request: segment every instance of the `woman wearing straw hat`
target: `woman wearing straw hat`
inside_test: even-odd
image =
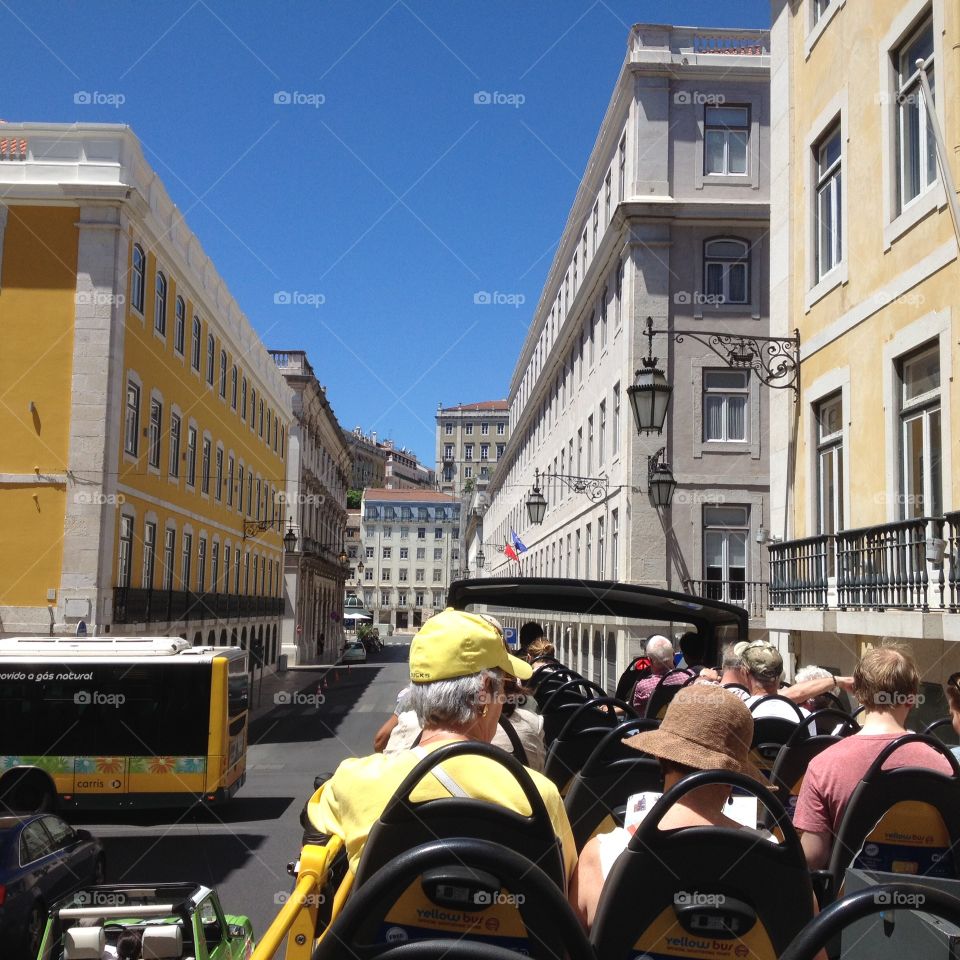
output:
[[[660,759],[665,792],[690,773],[703,770],[722,770],[745,774],[766,785],[767,781],[749,759],[754,719],[739,697],[727,690],[710,684],[696,683],[679,691],[670,704],[659,728],[632,736],[623,743]],[[569,900],[588,930],[592,923],[603,884],[617,858],[629,844],[630,834],[622,827],[611,832],[594,836],[584,847],[569,884]],[[665,830],[696,826],[714,826],[748,829],[727,817],[723,811],[731,792],[729,785],[717,784],[697,789],[683,796],[663,816],[660,827]],[[765,831],[756,831],[772,841],[774,837]]]

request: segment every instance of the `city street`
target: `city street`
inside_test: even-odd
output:
[[[107,853],[107,882],[198,881],[217,888],[226,911],[250,915],[258,939],[269,924],[293,883],[285,866],[298,855],[301,832],[299,817],[316,774],[331,771],[347,756],[371,753],[374,734],[393,708],[398,690],[407,682],[408,635],[388,638],[382,651],[367,664],[333,668],[329,671],[324,703],[281,703],[285,695],[299,694],[305,699],[316,693],[323,670],[298,669],[264,678],[260,704],[255,681],[246,786],[222,809],[190,814],[160,811],[113,815],[107,821],[101,812],[69,816],[102,839]]]

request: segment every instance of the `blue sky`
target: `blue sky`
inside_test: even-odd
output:
[[[505,396],[514,364],[624,55],[629,27],[635,22],[757,27],[769,26],[768,0],[673,0],[669,4],[619,0],[357,0],[283,2],[6,0],[0,4],[0,51],[8,67],[2,116],[7,120],[123,122],[131,125],[171,195],[268,347],[306,349],[345,429],[360,425],[411,449],[432,464],[436,406]],[[523,304],[475,304],[478,291],[501,292]],[[475,104],[478,92],[497,93],[500,103]],[[285,291],[292,303],[275,303]]]

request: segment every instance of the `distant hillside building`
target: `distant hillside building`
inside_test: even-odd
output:
[[[509,402],[505,400],[491,400],[448,407],[438,406],[436,417],[436,471],[439,491],[458,497],[463,496],[465,483],[469,487],[483,486],[490,478],[497,463],[503,454],[509,439]]]

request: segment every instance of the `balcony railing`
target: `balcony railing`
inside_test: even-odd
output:
[[[685,591],[692,595],[725,602],[744,607],[751,618],[762,617],[767,607],[767,583],[762,581],[705,580],[684,580]]]
[[[116,588],[114,592],[113,619],[114,623],[137,623],[216,620],[221,621],[250,618],[282,616],[284,609],[284,598],[216,593],[198,594],[190,591],[154,590],[143,588]]]
[[[960,599],[960,516],[960,511],[940,517],[921,517],[770,545],[770,608],[834,608],[842,610],[870,610],[957,611]],[[943,554],[938,557],[938,547],[945,547]]]

